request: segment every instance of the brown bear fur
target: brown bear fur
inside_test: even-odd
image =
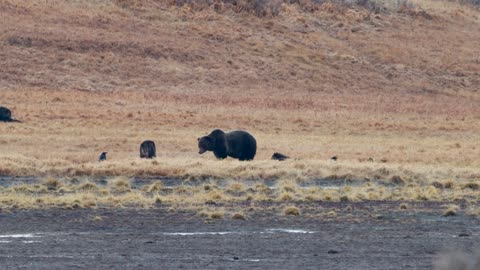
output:
[[[208,151],[213,151],[215,156],[219,159],[225,159],[226,157],[230,157],[238,159],[242,161],[247,160],[253,160],[256,153],[256,141],[254,137],[246,131],[238,130],[227,132],[225,132],[217,128],[208,135],[198,139],[199,154],[202,154]]]
[[[151,159],[156,157],[156,147],[154,142],[149,140],[147,140],[142,143],[140,147],[140,157],[143,158]]]

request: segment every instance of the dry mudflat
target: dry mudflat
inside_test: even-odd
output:
[[[152,209],[138,209],[16,210],[0,212],[0,263],[3,269],[312,269],[431,269],[434,262],[447,250],[471,250],[479,243],[480,237],[478,219],[460,214],[444,218],[441,204],[433,202],[415,203],[415,211],[401,211],[397,202],[366,202],[358,203],[338,202],[297,204],[300,209],[313,207],[336,211],[336,217],[283,216],[270,209],[282,207],[281,203],[270,203],[263,208],[271,210],[253,212],[247,220],[219,219],[203,219],[190,211],[173,211],[165,206]]]

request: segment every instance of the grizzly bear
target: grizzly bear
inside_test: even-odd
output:
[[[207,151],[213,151],[215,156],[219,159],[225,159],[227,156],[238,159],[242,161],[254,159],[256,152],[256,141],[254,137],[246,131],[238,130],[227,132],[225,132],[219,129],[214,130],[208,135],[198,139],[199,154],[203,154]]]
[[[154,142],[149,140],[147,140],[142,143],[140,147],[140,158],[144,158],[151,159],[156,157],[156,147]]]

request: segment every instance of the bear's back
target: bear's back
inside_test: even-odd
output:
[[[256,141],[254,137],[249,133],[245,131],[241,130],[234,130],[225,133],[226,139],[227,148],[227,152],[228,156],[242,160],[253,160],[256,153]]]

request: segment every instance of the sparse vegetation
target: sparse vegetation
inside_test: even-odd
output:
[[[401,1],[244,1],[235,7],[228,1],[85,1],[20,1],[4,0],[0,10],[5,34],[0,37],[1,57],[0,99],[24,122],[20,125],[0,124],[0,175],[45,177],[42,181],[29,184],[20,183],[0,189],[0,205],[5,208],[156,207],[217,206],[226,202],[269,202],[292,204],[297,202],[428,201],[452,202],[464,199],[478,201],[480,166],[478,140],[476,136],[480,131],[478,97],[477,28],[478,9],[448,1],[417,0]],[[197,155],[196,138],[217,127],[224,129],[247,129],[258,138],[259,150],[254,162],[217,161],[212,155]],[[166,177],[199,184],[166,187],[159,181],[135,188],[129,179],[135,177]],[[159,151],[155,161],[138,159],[138,145],[147,138],[156,140]],[[318,179],[344,180],[346,187],[329,189],[312,185]],[[284,150],[292,159],[281,163],[270,160],[271,153]],[[110,150],[108,162],[97,163],[98,153]],[[96,184],[91,177],[108,177],[108,185]],[[123,24],[143,26],[141,35]],[[262,180],[275,181],[275,186],[269,187]],[[212,42],[225,50],[211,50]],[[65,18],[61,23],[52,20],[53,16]],[[329,161],[332,156],[342,157],[336,162]],[[65,31],[76,34],[65,39]],[[31,62],[32,54],[42,60]],[[228,183],[214,183],[221,178]]]
[[[459,210],[459,207],[456,205],[452,205],[448,206],[448,207],[443,214],[443,216],[447,217],[452,216],[456,216]]]
[[[284,215],[288,216],[290,215],[299,216],[300,214],[300,209],[298,207],[294,206],[287,206],[284,210],[284,212],[283,210]]]
[[[130,184],[128,179],[124,177],[118,177],[114,179],[113,178],[110,184],[111,186],[111,191],[114,192],[119,192],[119,193],[123,192],[127,192],[131,190]]]
[[[246,220],[246,218],[244,214],[245,213],[240,212],[236,212],[238,213],[234,213],[232,216],[232,219],[241,220]]]
[[[224,215],[223,213],[219,212],[212,212],[214,213],[210,213],[209,217],[212,219],[223,219]]]
[[[92,221],[101,221],[104,219],[100,216],[94,216],[92,219]]]

